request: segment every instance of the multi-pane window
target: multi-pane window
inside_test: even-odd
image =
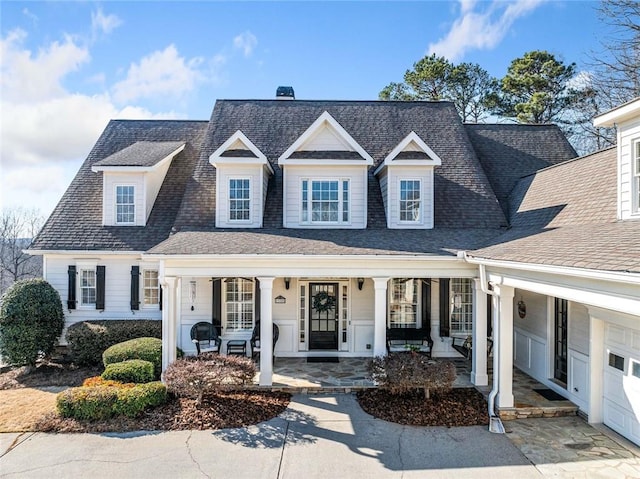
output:
[[[640,140],[637,140],[634,144],[634,161],[633,168],[634,178],[633,176],[634,184],[634,189],[635,212],[640,213]]]
[[[159,292],[158,271],[152,270],[143,270],[143,302],[144,306],[154,306],[158,305],[159,301]]]
[[[135,186],[128,186],[118,185],[116,188],[116,224],[130,224],[135,223]]]
[[[472,307],[473,301],[472,280],[465,278],[452,278],[450,281],[450,330],[452,334],[470,334],[472,330],[473,318],[473,312]]]
[[[421,195],[421,184],[420,180],[400,180],[400,221],[406,221],[415,222],[420,221]]]
[[[254,324],[254,285],[253,281],[242,278],[231,278],[226,281],[226,332],[239,331],[252,331]]]
[[[389,328],[416,328],[418,315],[418,297],[419,281],[414,279],[397,278],[393,278],[390,285],[389,312]]]
[[[302,222],[321,223],[349,223],[349,180],[302,180],[302,210],[301,218]]]
[[[229,179],[229,221],[250,221],[250,179]]]
[[[80,287],[81,305],[86,306],[92,306],[96,304],[96,271],[93,269],[82,269],[80,272]]]

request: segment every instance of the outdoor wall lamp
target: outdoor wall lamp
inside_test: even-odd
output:
[[[357,277],[358,289],[361,290],[363,289],[364,282],[364,278],[360,277],[358,279]]]
[[[196,299],[197,285],[196,281],[192,280],[189,284],[189,297],[191,304],[191,311],[195,310],[194,309],[194,304]]]
[[[291,277],[284,277],[285,288],[288,290],[289,290],[290,286]]]

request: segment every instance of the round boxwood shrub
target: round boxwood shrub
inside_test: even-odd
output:
[[[55,347],[64,327],[64,315],[59,294],[50,284],[42,279],[30,279],[16,282],[4,294],[0,307],[0,354],[8,363],[16,365],[23,364],[33,366],[38,359],[51,353]]]
[[[133,359],[140,359],[151,362],[154,367],[154,376],[156,379],[160,378],[162,363],[162,340],[155,338],[143,337],[116,344],[104,351],[103,356],[103,363],[105,367],[111,364]]]
[[[107,365],[101,376],[103,379],[108,380],[120,381],[126,383],[146,383],[154,380],[154,364],[148,361],[139,359],[133,359]]]

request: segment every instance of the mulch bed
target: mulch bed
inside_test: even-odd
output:
[[[109,432],[173,430],[202,430],[243,427],[269,420],[281,414],[289,404],[290,395],[285,393],[240,391],[212,395],[204,398],[202,403],[198,408],[194,400],[170,396],[169,400],[166,404],[147,411],[139,418],[118,417],[102,421],[81,421],[73,419],[64,419],[54,414],[47,415],[37,425],[37,430],[51,432],[89,432],[94,433]]]
[[[456,388],[446,393],[432,394],[431,399],[425,399],[422,391],[399,395],[393,395],[383,389],[369,389],[358,392],[357,396],[359,403],[363,410],[374,417],[388,421],[406,425],[425,426],[446,426],[450,427],[480,425],[488,425],[487,403],[482,394],[473,388]]]
[[[57,386],[81,386],[84,379],[101,374],[104,368],[100,366],[88,367],[79,367],[69,364],[64,363],[60,364],[56,363],[43,363],[36,366],[35,370],[29,371],[27,367],[21,367],[9,370],[0,374],[0,390],[24,388],[33,388]]]

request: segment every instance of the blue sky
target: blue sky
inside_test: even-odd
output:
[[[401,81],[404,71],[426,54],[436,53],[457,62],[477,62],[497,78],[503,76],[511,60],[535,49],[548,50],[567,62],[576,62],[581,71],[588,71],[587,54],[598,48],[598,41],[606,33],[596,14],[594,2],[532,0],[488,1],[465,0],[446,2],[149,2],[3,2],[0,6],[0,116],[0,206],[36,208],[48,216],[110,118],[174,118],[207,119],[217,98],[273,98],[277,85],[293,85],[298,99],[376,99],[380,90],[391,81]]]

